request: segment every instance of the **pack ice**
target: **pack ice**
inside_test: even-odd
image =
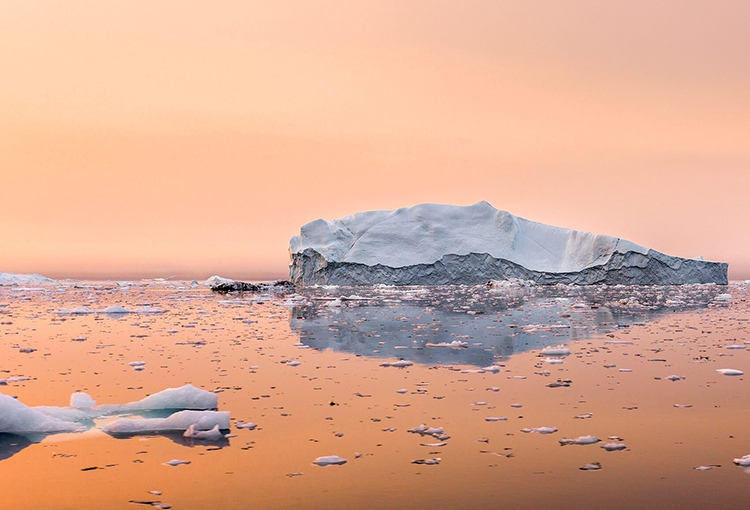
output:
[[[296,285],[360,285],[383,284],[402,285],[483,284],[490,280],[518,279],[539,284],[601,284],[666,285],[705,283],[727,284],[727,264],[670,256],[619,238],[551,226],[521,218],[495,208],[485,201],[469,206],[426,204],[389,211],[369,211],[330,221],[319,219],[301,227],[300,234],[290,240],[290,278]]]

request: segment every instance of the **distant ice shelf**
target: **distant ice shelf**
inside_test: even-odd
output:
[[[538,284],[580,284],[673,285],[707,283],[727,284],[727,264],[694,258],[673,257],[620,238],[551,226],[521,218],[496,209],[485,201],[469,206],[426,204],[389,211],[369,211],[330,221],[319,219],[301,227],[300,234],[290,240],[290,278],[295,285],[366,285],[379,284],[406,285],[483,284],[490,280],[517,279]]]
[[[56,283],[56,280],[51,279],[38,274],[20,274],[0,272],[0,285],[18,285],[41,284],[45,284]]]

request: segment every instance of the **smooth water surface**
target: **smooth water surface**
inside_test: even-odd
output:
[[[576,287],[314,288],[292,295],[216,295],[206,288],[182,282],[148,281],[127,283],[71,282],[40,288],[0,287],[1,378],[31,378],[0,385],[0,391],[30,406],[68,406],[71,393],[84,390],[100,404],[126,403],[186,382],[218,394],[219,410],[230,411],[233,425],[222,441],[185,440],[180,433],[113,438],[98,428],[119,416],[91,420],[84,432],[41,436],[0,434],[0,475],[4,489],[0,508],[130,508],[156,501],[176,509],[228,508],[744,508],[750,495],[750,475],[731,461],[750,453],[750,401],[746,376],[723,376],[716,369],[750,370],[747,286],[621,287]],[[443,428],[449,440],[407,431],[421,424]],[[560,438],[600,437],[598,444],[560,446]],[[345,465],[314,466],[315,458],[334,455],[347,459]],[[572,352],[566,356],[547,356],[542,349],[562,344]],[[607,442],[624,443],[625,450],[607,451],[600,447]],[[521,432],[536,427],[558,428],[554,433]],[[136,312],[103,313],[115,304]],[[244,421],[258,424],[255,430],[234,427]],[[164,466],[174,458],[191,464]],[[380,366],[401,360],[409,367]],[[600,470],[579,469],[598,462]],[[143,371],[128,364],[145,361]]]

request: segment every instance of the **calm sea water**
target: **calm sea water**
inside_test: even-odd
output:
[[[230,411],[233,425],[223,441],[188,441],[179,434],[149,434],[116,439],[99,428],[119,415],[84,423],[85,432],[42,436],[0,434],[0,508],[135,508],[153,502],[179,509],[226,508],[745,508],[750,497],[750,474],[732,460],[750,453],[750,394],[746,376],[724,376],[717,369],[750,371],[749,286],[472,288],[314,288],[294,294],[222,295],[184,282],[147,281],[126,283],[72,282],[40,288],[0,287],[1,379],[30,378],[0,385],[0,391],[30,406],[68,406],[72,392],[84,391],[100,404],[126,403],[187,382],[218,394],[219,410]],[[592,435],[602,440],[595,444],[561,446],[560,440]],[[442,429],[447,439],[407,431],[422,424]],[[334,455],[347,460],[346,464],[321,467],[312,463],[318,457]],[[548,356],[545,347],[569,348],[570,355]],[[103,313],[110,306],[123,306],[133,313]],[[257,423],[255,430],[235,428],[240,421]],[[541,427],[557,430],[548,434],[522,431]],[[621,443],[620,450],[606,451],[606,443]],[[164,466],[174,458],[191,464]],[[141,371],[129,363],[145,362]],[[401,361],[402,367],[381,365]]]

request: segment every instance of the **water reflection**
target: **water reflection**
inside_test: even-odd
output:
[[[0,433],[0,461],[8,459],[14,455],[37,441],[33,441],[29,438],[20,435]]]
[[[652,319],[659,315],[710,306],[722,306],[722,287],[710,285],[660,287],[649,286],[585,287],[554,286],[536,287],[362,287],[314,288],[304,290],[304,301],[290,309],[290,326],[299,335],[301,343],[316,349],[329,349],[371,357],[403,359],[421,363],[438,363],[486,366],[520,352],[588,338]]]

